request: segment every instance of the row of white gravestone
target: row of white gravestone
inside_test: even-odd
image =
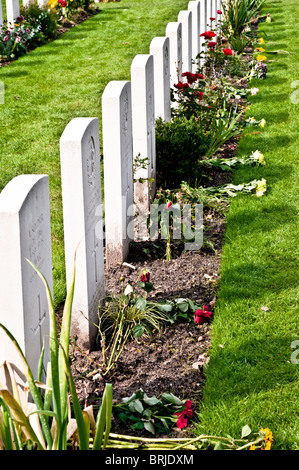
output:
[[[149,165],[137,171],[135,177],[155,177],[155,118],[160,115],[164,119],[170,119],[170,60],[178,60],[171,55],[173,37],[154,38],[150,46],[150,54],[136,55],[131,66],[131,81],[113,81],[108,84],[102,96],[105,214],[105,235],[106,259],[108,266],[123,262],[128,254],[129,242],[134,238],[135,227],[133,199],[140,213],[148,209],[149,199],[149,188],[147,184],[133,183],[133,157],[139,154],[149,160]],[[46,346],[44,365],[48,360],[49,313],[45,289],[39,277],[27,260],[28,258],[42,272],[53,293],[50,213],[49,202],[49,183],[47,175],[20,175],[10,181],[0,195],[0,321],[17,339],[35,375],[43,340]],[[77,248],[76,278],[72,317],[71,334],[77,336],[79,345],[86,349],[93,349],[97,333],[98,306],[105,293],[104,260],[104,244],[99,133],[98,118],[75,118],[66,127],[60,140],[61,171],[67,288],[71,283],[74,261],[74,255]],[[21,363],[12,344],[0,330],[0,365],[5,359],[21,370]],[[198,42],[200,27],[200,14],[202,1],[189,1],[192,26],[194,15],[197,19],[197,27],[192,29],[192,45]],[[183,40],[184,27],[178,22],[183,33],[179,40]]]
[[[0,0],[0,26],[3,25],[3,20],[6,19],[7,21],[7,26],[12,28],[15,23],[16,17],[17,19],[20,15],[20,5],[19,0],[6,0],[6,18],[4,18],[2,5],[2,1]],[[47,0],[38,0],[38,5],[41,7],[45,7],[47,4]],[[30,3],[34,3],[34,0],[23,0],[22,4],[23,4],[24,7],[28,6]]]

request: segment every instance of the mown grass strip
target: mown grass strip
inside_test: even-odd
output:
[[[148,53],[151,40],[156,36],[165,36],[165,29],[168,21],[176,21],[179,11],[187,8],[189,0],[154,0],[150,2],[143,0],[122,0],[121,2],[101,3],[99,14],[66,33],[57,40],[39,48],[8,66],[0,69],[0,79],[5,85],[5,104],[0,106],[0,129],[1,135],[0,158],[0,191],[15,176],[26,173],[48,174],[50,182],[54,293],[55,306],[64,300],[66,293],[63,242],[63,234],[59,146],[59,139],[67,123],[75,117],[98,117],[101,125],[101,97],[107,83],[112,80],[130,80],[130,69],[131,63],[136,54]]]
[[[298,186],[298,130],[299,94],[294,93],[299,87],[298,61],[299,41],[296,33],[299,4],[294,0],[267,0],[262,9],[263,14],[270,13],[275,22],[260,24],[259,30],[265,39],[265,54],[268,58],[268,74],[266,80],[252,80],[251,86],[258,87],[260,92],[251,98],[252,106],[247,112],[248,117],[254,116],[258,120],[264,118],[267,124],[260,135],[248,132],[241,138],[238,156],[246,156],[259,149],[264,155],[268,166],[241,168],[235,172],[235,184],[263,178],[267,180],[267,193],[261,198],[244,195],[232,201],[227,219],[227,226],[221,268],[221,279],[212,331],[211,357],[206,372],[207,377],[203,403],[200,409],[200,422],[198,433],[240,436],[242,426],[247,424],[254,430],[269,427],[274,435],[273,449],[299,449],[299,422],[298,418],[299,400],[298,363],[299,355],[292,348],[292,343],[299,339],[298,290]],[[270,51],[282,51],[277,54],[269,54]]]

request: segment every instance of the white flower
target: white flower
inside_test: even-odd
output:
[[[253,88],[249,91],[251,91],[251,95],[256,95],[260,90],[257,88]]]

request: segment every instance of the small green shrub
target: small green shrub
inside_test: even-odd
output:
[[[183,180],[187,180],[189,184],[194,184],[197,178],[200,177],[201,169],[197,162],[204,156],[209,146],[209,137],[202,133],[198,124],[194,118],[178,117],[169,122],[163,121],[160,117],[156,122],[156,154],[157,176],[157,184],[163,187],[171,188],[178,188]]]

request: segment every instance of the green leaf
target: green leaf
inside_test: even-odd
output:
[[[140,325],[135,325],[132,332],[134,337],[134,338],[138,338],[144,334],[145,329],[142,325],[138,324]]]
[[[244,438],[250,435],[252,431],[251,430],[249,426],[247,425],[245,425],[242,429],[241,438]]]
[[[180,406],[184,405],[184,402],[179,399],[179,398],[175,396],[171,393],[163,393],[162,396],[163,399],[173,404]]]
[[[140,430],[144,429],[144,423],[140,421],[130,426],[132,428],[130,429],[135,429]]]
[[[153,284],[150,282],[146,282],[144,286],[144,290],[148,293],[152,291],[153,289]]]
[[[131,294],[133,291],[133,287],[129,284],[128,284],[125,289],[124,291],[124,295],[126,295],[126,296]]]
[[[160,404],[161,402],[158,398],[154,396],[152,397],[147,397],[147,396],[143,398],[144,402],[144,403],[150,406],[153,406],[157,404]]]
[[[142,414],[144,410],[144,408],[141,401],[138,399],[131,403],[133,404],[136,411]]]
[[[146,307],[146,303],[147,303],[145,298],[141,296],[137,298],[135,304],[138,309],[142,311],[144,311]]]
[[[155,428],[152,422],[149,421],[144,423],[144,427],[145,429],[153,434],[155,434]]]

